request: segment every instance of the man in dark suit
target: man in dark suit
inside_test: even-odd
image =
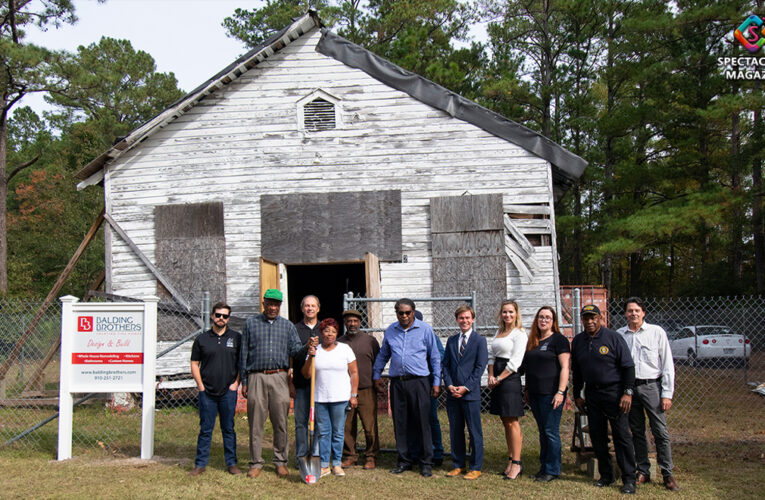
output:
[[[453,478],[467,471],[466,448],[464,430],[466,422],[472,448],[470,459],[470,469],[464,477],[468,481],[480,477],[484,453],[482,429],[480,412],[481,408],[481,378],[487,366],[488,354],[486,339],[472,330],[476,312],[469,305],[461,305],[455,312],[455,317],[461,332],[450,337],[447,342],[443,364],[443,372],[444,384],[447,389],[447,413],[449,419],[453,469],[445,475]]]

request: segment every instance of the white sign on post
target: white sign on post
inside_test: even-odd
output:
[[[67,296],[61,298],[62,306],[58,460],[71,458],[73,402],[72,393],[142,392],[142,424],[141,459],[150,459],[153,455],[157,318],[157,297],[148,297],[142,302],[100,303],[79,303],[77,297]]]

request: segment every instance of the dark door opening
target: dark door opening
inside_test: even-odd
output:
[[[358,263],[340,264],[287,265],[289,313],[290,320],[294,322],[301,320],[302,316],[300,305],[302,298],[307,295],[315,295],[319,298],[320,304],[319,320],[332,317],[339,322],[342,330],[341,316],[343,307],[342,296],[351,290],[354,295],[366,296],[366,288],[365,267],[364,262]]]

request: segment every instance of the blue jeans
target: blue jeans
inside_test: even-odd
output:
[[[563,403],[557,409],[553,409],[552,404],[554,394],[545,394],[529,393],[529,404],[537,424],[539,430],[540,452],[540,472],[554,476],[560,476],[561,472],[561,442],[559,428],[562,413]]]
[[[209,460],[209,456],[213,431],[215,424],[216,417],[220,415],[220,426],[224,448],[225,463],[227,467],[237,465],[236,448],[236,436],[234,426],[234,418],[237,400],[237,391],[229,390],[224,396],[208,396],[205,391],[198,392],[198,406],[200,417],[200,430],[198,438],[195,467],[206,467]]]
[[[344,402],[316,403],[316,415],[318,427],[318,434],[321,467],[329,467],[331,457],[333,466],[340,466],[341,464],[346,414],[346,408],[349,402],[343,401]]]
[[[296,457],[303,457],[309,455],[309,446],[308,423],[310,407],[310,386],[306,387],[300,387],[296,388],[296,394],[293,403],[293,407],[295,426]]]

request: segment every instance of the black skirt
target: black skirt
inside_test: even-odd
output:
[[[520,417],[524,416],[524,408],[522,388],[520,375],[516,372],[511,375],[500,382],[500,384],[491,390],[489,412],[492,414],[504,417]],[[495,358],[493,370],[495,377],[502,373],[505,369],[508,359],[504,358]]]

